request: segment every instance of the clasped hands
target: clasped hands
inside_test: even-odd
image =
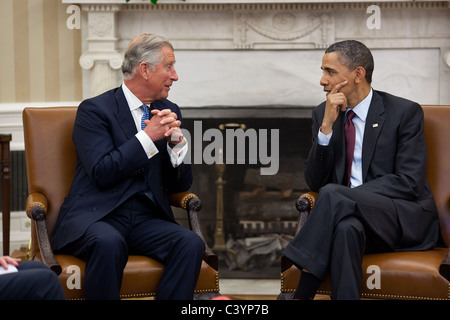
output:
[[[144,130],[151,139],[155,141],[165,138],[169,142],[173,144],[177,144],[183,141],[183,135],[181,129],[180,130],[181,121],[177,119],[177,114],[173,112],[169,109],[165,109],[161,110],[153,109],[150,113],[154,116],[149,120],[145,120],[144,122],[146,126]]]

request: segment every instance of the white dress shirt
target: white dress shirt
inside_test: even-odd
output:
[[[356,106],[353,109],[355,115],[352,120],[354,124],[355,128],[355,147],[351,172],[350,187],[355,187],[360,185],[363,183],[362,176],[362,151],[364,134],[365,124],[373,93],[372,88],[367,97]],[[318,143],[321,145],[328,145],[333,133],[332,131],[329,135],[323,134],[319,128],[318,139]],[[348,108],[346,112],[347,113],[350,108]]]
[[[141,128],[141,119],[144,112],[140,107],[144,104],[126,87],[125,83],[122,83],[122,88],[129,107],[135,123],[138,133],[135,135],[141,144],[149,159],[158,153],[159,151],[152,140],[150,138]],[[187,153],[188,149],[188,145],[185,139],[185,141],[176,146],[172,149],[167,142],[167,148],[173,167],[179,166],[183,161]]]

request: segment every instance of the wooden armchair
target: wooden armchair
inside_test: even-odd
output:
[[[429,251],[397,252],[364,255],[363,268],[362,298],[399,299],[450,299],[450,253],[449,249],[450,239],[450,128],[450,106],[423,106],[425,121],[425,131],[427,143],[428,161],[428,168],[427,177],[434,195],[439,213],[441,235],[444,242],[442,246]],[[286,257],[282,256],[281,267],[281,292],[277,299],[290,299],[295,291],[300,277],[301,272]],[[300,213],[299,218],[298,232],[312,209],[316,198],[316,193],[311,192],[301,195],[297,201],[296,206]],[[317,293],[331,295],[331,289],[329,276],[322,284]],[[374,274],[372,266],[379,267],[380,283],[379,288],[372,286]]]
[[[72,140],[72,133],[77,107],[52,107],[50,108],[24,108],[23,113],[23,118],[28,187],[28,197],[26,203],[26,211],[32,224],[30,255],[32,259],[42,261],[58,274],[64,289],[67,299],[83,299],[84,261],[69,255],[54,255],[51,248],[49,238],[57,218],[61,204],[69,190],[75,170],[76,162],[76,152]],[[155,295],[163,269],[162,264],[150,258],[142,256],[130,256],[126,265],[120,293],[122,298],[150,297]],[[209,299],[219,294],[218,273],[218,259],[206,245],[205,255],[200,274],[194,294],[194,299]],[[171,195],[170,201],[173,206],[181,207],[187,211],[190,228],[202,237],[197,214],[201,207],[201,202],[194,193],[185,192]],[[77,289],[73,282],[74,271],[73,266],[80,266],[81,288]]]

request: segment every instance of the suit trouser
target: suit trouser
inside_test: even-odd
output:
[[[361,295],[362,275],[362,260],[364,253],[394,251],[394,246],[401,234],[401,230],[398,220],[396,209],[391,199],[355,188],[351,189],[345,186],[334,184],[329,184],[320,189],[315,205],[310,215],[297,235],[284,250],[283,254],[295,264],[298,268],[307,270],[318,278],[323,281],[328,273],[330,274],[333,299],[360,299]]]
[[[199,274],[205,248],[203,240],[192,231],[171,221],[165,219],[159,209],[153,207],[151,202],[143,195],[136,195],[128,200],[118,208],[99,221],[90,226],[83,237],[64,249],[86,262],[85,270],[84,291],[86,299],[118,299],[124,270],[129,255],[141,255],[150,257],[164,264],[164,271],[159,283],[156,299],[166,300],[171,299],[192,299]]]
[[[37,261],[23,261],[19,263],[17,272],[0,275],[0,300],[64,300],[65,296],[59,279],[55,272],[51,270],[41,262]]]

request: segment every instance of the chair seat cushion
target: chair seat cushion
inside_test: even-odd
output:
[[[365,255],[363,259],[363,267],[362,298],[399,299],[450,299],[450,291],[449,281],[439,274],[439,267],[447,255],[448,248],[436,248],[428,251],[397,252],[370,254]],[[301,272],[293,265],[288,269],[281,273],[281,292],[294,292],[298,284]],[[328,276],[319,289],[318,293],[327,294],[331,294],[330,278]],[[380,277],[376,280],[377,272],[379,272]]]
[[[133,298],[155,296],[157,289],[159,280],[163,272],[164,266],[156,260],[143,256],[136,256],[130,255],[124,271],[124,275],[120,292],[121,298]],[[84,296],[83,291],[85,262],[70,255],[55,255],[56,259],[63,269],[59,277],[64,289],[67,299],[83,299]],[[201,267],[200,275],[195,289],[195,293],[219,292],[218,276],[218,272],[210,266],[204,260]],[[74,271],[72,266],[78,266],[80,269],[80,279],[75,278],[78,271]],[[75,285],[77,280],[79,280],[80,288],[78,289]]]

